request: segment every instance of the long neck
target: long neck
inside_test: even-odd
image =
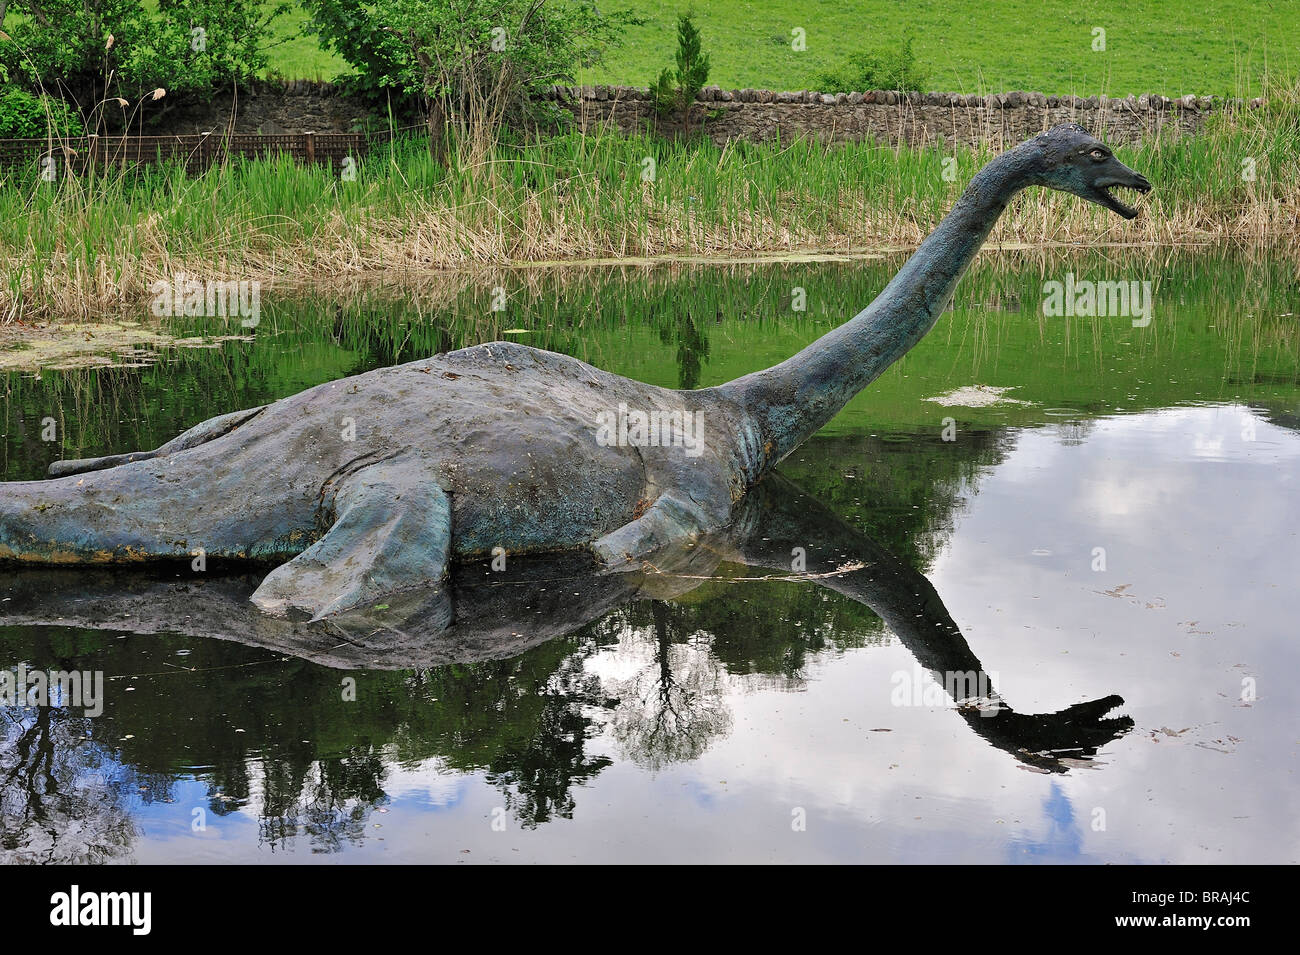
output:
[[[838,413],[846,403],[912,347],[931,329],[951,299],[955,286],[1016,192],[1029,182],[1025,156],[1016,149],[996,157],[976,176],[954,207],[874,301],[850,321],[827,334],[781,364],[725,384],[720,390],[741,403],[753,418],[762,436],[764,471],[779,462]]]

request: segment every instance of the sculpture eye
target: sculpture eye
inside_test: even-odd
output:
[[[1107,153],[1103,150],[1099,148],[1095,148],[1088,154],[1095,160],[1102,160],[1107,157]]]

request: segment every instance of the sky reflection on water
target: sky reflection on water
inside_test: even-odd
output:
[[[1294,399],[1202,401],[1210,377],[1189,374],[1183,401],[1113,414],[1132,378],[1086,405],[1079,376],[1060,375],[1059,393],[1023,391],[1031,405],[970,415],[919,404],[919,398],[978,382],[1006,383],[1017,376],[1011,342],[998,369],[977,374],[943,342],[925,344],[880,391],[892,421],[854,412],[799,451],[782,470],[842,521],[927,578],[1002,696],[1018,713],[1046,713],[1117,693],[1134,728],[1056,773],[989,743],[949,704],[897,705],[897,687],[917,673],[917,660],[874,611],[815,582],[739,579],[770,571],[723,562],[712,580],[660,580],[667,600],[621,602],[570,634],[495,659],[414,670],[333,669],[235,639],[24,625],[0,626],[5,666],[102,668],[112,688],[104,718],[84,721],[62,711],[5,710],[1,791],[6,861],[63,859],[153,862],[534,861],[1295,862],[1300,854],[1297,772],[1297,573],[1300,569],[1300,419]],[[664,350],[706,383],[720,364],[766,361],[733,335],[664,337]],[[963,422],[955,444],[938,439],[938,416],[953,413]],[[9,478],[31,476],[39,461],[9,461]],[[342,703],[340,684],[355,678],[360,702]],[[234,390],[221,400],[237,407],[261,396]],[[630,363],[650,360],[625,342]]]

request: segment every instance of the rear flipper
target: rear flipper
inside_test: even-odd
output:
[[[416,478],[400,462],[387,461],[363,469],[350,476],[339,488],[334,500],[335,523],[318,542],[267,576],[250,599],[261,610],[279,616],[306,615],[315,620],[360,607],[377,608],[387,595],[434,586],[446,575],[451,545],[451,509],[449,496],[433,482]]]
[[[617,565],[624,562],[638,560],[668,545],[682,543],[702,533],[706,528],[706,518],[702,509],[691,501],[667,492],[660,495],[641,517],[603,536],[592,543],[590,548],[605,565]]]
[[[192,448],[228,434],[260,413],[266,406],[219,416],[200,423],[154,451],[142,451],[96,458],[63,460],[54,462],[48,468],[48,476],[54,478],[106,469],[138,461],[149,460]]]

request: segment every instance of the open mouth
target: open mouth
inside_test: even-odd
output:
[[[1144,179],[1133,183],[1113,183],[1097,187],[1094,191],[1098,197],[1096,201],[1120,215],[1126,219],[1132,219],[1138,215],[1138,209],[1123,202],[1115,194],[1116,190],[1128,190],[1143,195],[1151,191],[1151,186]]]

